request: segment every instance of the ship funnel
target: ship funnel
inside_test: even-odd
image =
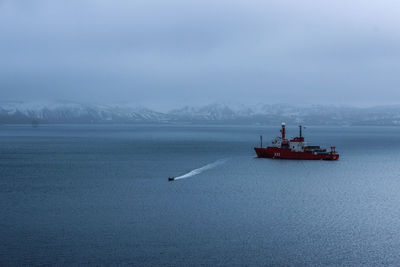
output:
[[[283,141],[286,137],[285,124],[286,123],[282,122],[282,130],[281,128],[282,139]]]

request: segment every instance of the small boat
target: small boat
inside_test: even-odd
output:
[[[168,177],[168,181],[174,181],[175,178],[173,177]]]

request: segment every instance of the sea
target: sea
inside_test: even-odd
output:
[[[334,144],[341,157],[338,161],[318,161],[263,159],[256,158],[253,148],[259,145],[261,134],[265,145],[279,133],[280,126],[161,125],[33,125],[0,125],[0,266],[43,265],[74,266],[78,265],[189,266],[294,266],[348,265],[353,266],[400,265],[400,127],[315,126],[306,128],[303,133],[310,144],[329,147]],[[288,126],[288,136],[296,136],[299,128]],[[175,181],[169,182],[167,177],[178,177]]]

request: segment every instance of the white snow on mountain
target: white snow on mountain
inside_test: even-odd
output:
[[[275,125],[283,121],[291,124],[324,125],[400,125],[400,106],[385,106],[366,108],[339,106],[272,104],[259,103],[251,105],[235,104],[225,104],[217,103],[194,107],[187,106],[164,113],[151,110],[147,108],[135,105],[87,104],[71,102],[50,102],[46,103],[30,102],[0,102],[0,123],[30,123],[34,122],[41,123],[182,123],[218,123]]]
[[[5,118],[20,120],[36,120],[46,122],[58,123],[69,122],[85,122],[90,123],[113,122],[163,122],[166,118],[165,114],[150,110],[146,108],[127,105],[107,105],[87,104],[67,102],[45,103],[10,102],[9,102],[5,103],[0,103],[0,117]]]

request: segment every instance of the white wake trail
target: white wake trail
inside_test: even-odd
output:
[[[174,180],[176,180],[188,178],[199,174],[205,171],[213,168],[227,161],[227,159],[221,159],[209,164],[208,164],[204,166],[193,170],[185,174],[174,178]]]

